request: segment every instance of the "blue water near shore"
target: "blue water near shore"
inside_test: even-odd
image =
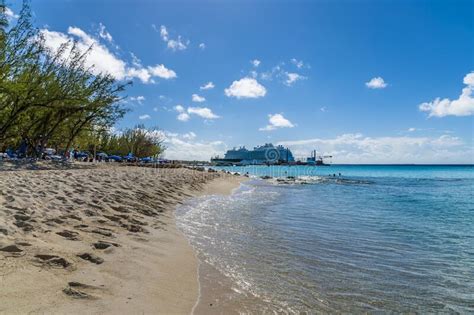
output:
[[[244,174],[284,178],[290,176],[291,181],[254,179],[244,183],[234,195],[203,197],[183,206],[177,213],[178,223],[204,260],[232,280],[240,291],[258,298],[263,302],[257,309],[243,306],[248,310],[286,311],[291,313],[392,311],[397,312],[451,312],[474,313],[474,166],[358,166],[342,165],[326,167],[293,167],[278,166],[228,167],[223,169]],[[299,178],[295,183],[291,177]]]

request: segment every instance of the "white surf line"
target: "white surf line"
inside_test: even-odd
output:
[[[195,256],[198,261],[197,268],[197,272],[198,290],[198,296],[196,301],[192,309],[190,314],[193,315],[197,306],[199,305],[201,298],[201,287],[200,274],[200,270],[201,262],[198,258],[196,254],[196,250],[193,248],[195,252]]]

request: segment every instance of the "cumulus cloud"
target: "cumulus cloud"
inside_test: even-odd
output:
[[[188,107],[187,109],[181,105],[175,105],[174,110],[179,113],[178,114],[177,119],[181,121],[188,121],[191,117],[191,115],[195,115],[203,118],[209,120],[220,118],[220,117],[212,112],[212,110],[206,107]]]
[[[141,120],[146,120],[151,118],[151,116],[147,114],[143,114],[145,115],[140,115],[139,118]]]
[[[216,86],[212,83],[214,82],[209,82],[204,85],[200,87],[200,90],[207,90],[212,89]]]
[[[191,42],[188,40],[183,40],[179,35],[176,39],[172,39],[169,37],[169,33],[166,27],[167,26],[161,25],[160,30],[160,35],[163,41],[167,43],[167,47],[172,50],[174,51],[181,50],[185,50],[189,44]],[[152,25],[155,30],[156,30],[156,26]]]
[[[208,119],[210,120],[219,118],[219,116],[213,113],[212,110],[206,107],[189,107],[187,110],[188,114],[194,114],[203,118]]]
[[[192,101],[195,102],[199,102],[197,103],[204,102],[205,102],[206,99],[204,97],[200,96],[197,94],[192,94]]]
[[[369,81],[365,83],[366,86],[371,89],[382,89],[388,86],[387,85],[387,84],[382,77],[374,77]]]
[[[176,73],[174,71],[167,68],[162,64],[160,64],[155,66],[146,68],[148,71],[152,76],[156,76],[165,79],[172,79],[177,77]]]
[[[295,82],[299,80],[303,80],[307,78],[303,76],[298,74],[299,73],[289,73],[287,72],[285,73],[287,77],[285,81],[285,85],[290,86],[292,86]]]
[[[257,59],[252,60],[251,62],[254,67],[258,67],[260,65],[261,61]]]
[[[94,74],[109,74],[118,80],[131,79],[136,78],[145,83],[154,83],[153,78],[171,79],[177,77],[176,73],[162,65],[151,66],[145,67],[139,64],[131,66],[112,52],[97,39],[83,31],[82,29],[75,27],[68,27],[67,34],[59,32],[42,29],[41,32],[44,38],[44,45],[53,53],[57,52],[61,45],[76,40],[77,42],[77,48],[80,52],[85,53],[90,49],[85,61],[85,65],[91,68]],[[134,59],[134,64],[138,61]]]
[[[474,99],[473,95],[474,87],[474,71],[464,76],[463,83],[467,86],[462,89],[461,95],[457,98],[459,99],[451,100],[445,97],[444,99],[438,98],[431,102],[427,102],[423,103],[419,106],[420,111],[428,112],[430,117],[443,117],[451,115],[454,116],[469,116],[474,114]]]
[[[190,119],[190,115],[189,114],[185,112],[182,112],[178,114],[177,119],[184,122],[188,121]]]
[[[212,156],[221,155],[227,150],[227,147],[223,141],[208,141],[200,140],[194,132],[190,132],[181,134],[164,131],[159,131],[160,134],[166,149],[164,153],[164,157],[169,159],[186,160],[190,160],[209,161]]]
[[[237,99],[246,98],[257,98],[262,97],[266,95],[266,88],[257,81],[255,78],[245,77],[237,81],[233,81],[230,87],[225,89],[226,96],[231,97],[236,97]]]
[[[307,156],[312,148],[316,148],[321,153],[327,155],[333,155],[333,162],[338,163],[433,163],[473,163],[474,150],[473,147],[463,142],[460,138],[445,134],[437,137],[424,137],[406,136],[384,137],[368,137],[361,134],[344,134],[333,138],[325,139],[319,138],[291,141],[282,141],[278,143],[289,147],[296,156],[303,157]]]
[[[205,50],[206,46],[205,43],[201,43],[200,42],[199,47],[201,50]]]
[[[269,120],[269,124],[266,126],[259,129],[261,131],[271,131],[280,128],[292,128],[296,126],[292,123],[281,114],[269,114],[268,116]]]

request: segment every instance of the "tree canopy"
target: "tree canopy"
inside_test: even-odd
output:
[[[121,135],[113,135],[109,131],[127,111],[122,102],[124,89],[132,82],[119,82],[108,74],[95,74],[84,64],[89,52],[81,52],[73,41],[65,43],[56,51],[48,50],[44,44],[44,39],[40,31],[32,25],[29,2],[25,1],[18,18],[12,26],[6,14],[6,5],[0,2],[0,151],[25,145],[28,149],[27,154],[33,156],[40,156],[46,146],[66,152],[73,147],[77,149],[85,149],[91,144],[90,140],[95,137],[107,142],[116,153],[124,154],[131,152],[141,155],[145,152],[150,155],[155,155],[162,150],[157,143],[150,140],[144,131],[136,128],[128,130]],[[151,149],[146,147],[153,143],[156,147]]]

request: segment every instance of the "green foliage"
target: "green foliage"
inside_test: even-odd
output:
[[[65,152],[74,146],[87,146],[93,143],[105,144],[118,153],[131,152],[138,155],[156,155],[162,148],[155,145],[142,131],[130,130],[119,136],[110,135],[106,132],[127,112],[121,103],[121,94],[129,83],[119,83],[109,75],[95,75],[85,65],[87,54],[80,51],[74,42],[65,43],[55,52],[46,49],[42,35],[31,23],[31,11],[28,2],[24,2],[19,18],[14,25],[9,26],[5,11],[5,5],[1,1],[0,6],[0,152],[8,147],[17,148],[21,142],[27,142],[30,155],[39,156],[47,145]]]
[[[163,138],[161,134],[155,130],[147,130],[143,125],[139,125],[134,128],[127,129],[120,133],[113,133],[106,131],[85,131],[78,137],[75,143],[75,147],[81,150],[85,150],[91,152],[106,152],[107,154],[124,156],[130,153],[139,158],[148,157],[156,157],[163,153],[164,149],[163,142]]]

